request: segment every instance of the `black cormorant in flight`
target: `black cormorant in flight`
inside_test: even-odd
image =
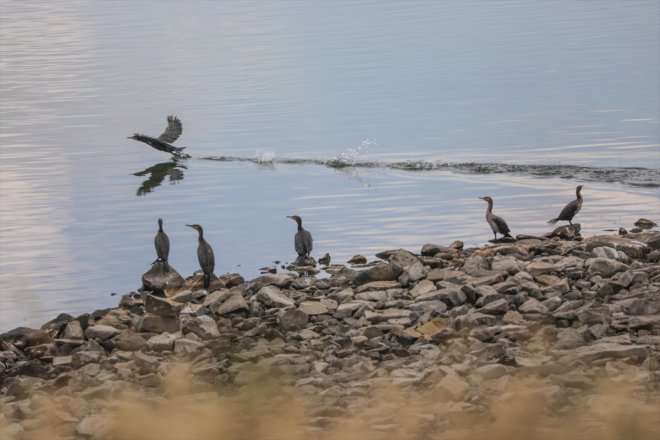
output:
[[[190,158],[190,156],[182,152],[186,147],[175,147],[171,144],[178,139],[182,132],[182,125],[180,119],[177,117],[171,115],[167,117],[168,125],[164,133],[157,138],[154,138],[149,136],[136,133],[128,138],[140,141],[149,145],[158,150],[170,153],[179,158]]]

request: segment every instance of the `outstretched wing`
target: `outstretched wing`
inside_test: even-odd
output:
[[[181,135],[182,131],[182,125],[180,119],[175,116],[171,115],[167,117],[168,125],[165,131],[158,139],[164,142],[169,143],[173,143]]]

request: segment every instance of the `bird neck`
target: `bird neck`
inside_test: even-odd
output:
[[[487,200],[488,205],[487,209],[487,213],[492,213],[493,203],[490,199],[488,202]]]
[[[576,196],[578,200],[582,200],[581,191],[579,188],[577,191],[576,189]]]
[[[164,232],[163,229],[162,223],[160,224],[159,225],[159,232]]]
[[[297,229],[299,232],[304,230],[303,229],[303,228],[301,224],[302,223],[298,223],[298,225]]]
[[[198,240],[199,242],[203,242],[204,240],[203,233],[204,232],[200,230],[199,232],[198,230]]]

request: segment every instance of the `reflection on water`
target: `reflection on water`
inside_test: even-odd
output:
[[[382,2],[375,0],[325,2],[30,2],[3,0],[0,10],[0,328],[38,324],[60,312],[78,313],[117,303],[108,293],[133,290],[154,257],[153,242],[155,219],[164,217],[172,245],[172,265],[184,275],[196,270],[196,241],[184,224],[201,223],[216,252],[218,273],[238,271],[249,277],[274,260],[294,258],[289,214],[299,213],[314,235],[319,254],[329,252],[338,263],[359,252],[370,256],[386,247],[417,249],[426,242],[448,243],[457,238],[476,245],[491,237],[478,196],[491,195],[514,233],[546,232],[545,222],[572,199],[577,181],[585,182],[585,204],[579,220],[587,234],[630,224],[641,216],[658,219],[660,148],[657,71],[660,65],[659,4],[655,2],[546,2]],[[162,160],[159,152],[124,137],[138,127],[146,133],[160,133],[166,114],[176,114],[186,121],[186,151],[195,157],[185,164]],[[136,176],[145,179],[136,192]],[[223,157],[231,161],[198,160]]]
[[[161,163],[149,167],[142,171],[132,174],[139,177],[148,176],[146,180],[142,182],[136,193],[137,196],[143,196],[151,192],[162,183],[165,177],[169,177],[170,184],[174,184],[183,179],[184,175],[183,170],[188,168],[184,165],[175,160]]]

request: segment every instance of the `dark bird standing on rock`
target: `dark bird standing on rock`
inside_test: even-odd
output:
[[[576,200],[574,200],[569,203],[563,208],[558,217],[547,222],[553,224],[559,221],[568,221],[571,226],[573,227],[572,220],[576,214],[580,211],[583,201],[581,194],[582,185],[578,185],[576,189]]]
[[[163,268],[165,272],[169,272],[168,258],[170,246],[169,238],[163,229],[163,221],[160,217],[158,220],[159,229],[154,239],[154,243],[158,259],[154,263],[158,261],[163,261]]]
[[[190,156],[182,152],[186,147],[175,147],[171,144],[178,139],[182,132],[182,125],[180,119],[177,117],[171,115],[167,117],[168,125],[164,133],[157,138],[152,137],[136,133],[128,138],[140,141],[149,145],[158,150],[170,153],[179,158],[189,158]]]
[[[286,216],[294,220],[297,224],[297,232],[294,238],[294,246],[297,253],[299,257],[305,258],[309,258],[311,252],[313,248],[313,240],[310,232],[302,228],[302,218],[296,215],[292,216]]]
[[[210,284],[212,274],[214,270],[215,263],[213,250],[209,243],[203,238],[203,228],[197,224],[185,225],[198,231],[198,244],[197,253],[200,266],[204,274],[203,281],[204,279],[204,288],[208,288]]]
[[[485,200],[488,204],[486,215],[487,221],[491,228],[494,233],[495,240],[497,240],[497,233],[499,233],[506,237],[512,238],[510,234],[510,230],[505,220],[500,217],[495,215],[492,212],[493,202],[492,197],[486,196],[484,197],[479,197],[480,199]]]

